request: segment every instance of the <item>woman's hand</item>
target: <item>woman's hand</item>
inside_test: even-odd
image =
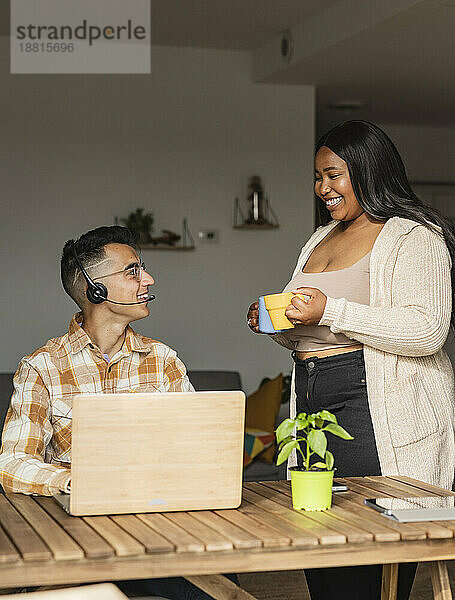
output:
[[[317,288],[301,287],[291,291],[296,294],[303,294],[310,298],[305,300],[297,296],[293,297],[290,305],[286,308],[285,315],[293,324],[313,325],[317,325],[322,317],[326,306],[327,296]]]
[[[247,315],[247,321],[248,325],[253,332],[258,333],[264,333],[259,330],[259,309],[258,311],[259,305],[257,301],[250,305]]]

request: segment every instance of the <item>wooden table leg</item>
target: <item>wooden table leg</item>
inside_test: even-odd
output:
[[[397,600],[398,569],[399,565],[396,563],[392,564],[384,564],[383,567],[382,577],[381,596],[381,600]]]
[[[434,596],[434,600],[452,600],[452,596],[449,578],[447,569],[447,565],[445,561],[436,561],[434,562],[430,562],[430,570]]]
[[[201,576],[187,576],[184,578],[211,596],[216,600],[257,600],[253,596],[222,575],[205,575]]]

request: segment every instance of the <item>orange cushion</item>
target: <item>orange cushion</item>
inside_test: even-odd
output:
[[[266,383],[252,394],[248,396],[246,404],[246,419],[245,426],[268,432],[274,432],[276,419],[280,408],[282,391],[282,372],[277,377]],[[272,446],[260,454],[259,459],[269,463],[273,462],[276,444]]]

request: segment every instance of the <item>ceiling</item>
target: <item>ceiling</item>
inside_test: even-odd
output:
[[[298,84],[311,84],[316,85],[318,129],[325,128],[346,118],[364,118],[383,123],[408,123],[435,126],[455,126],[455,1],[427,0],[336,43],[303,57],[283,71],[276,71],[268,80],[275,83]],[[365,109],[347,111],[329,109],[330,103],[356,101],[364,103]]]
[[[324,128],[346,118],[365,118],[383,123],[407,123],[455,127],[455,0],[395,0],[395,4],[389,0],[151,0],[151,35],[152,45],[252,51],[253,62],[264,65],[251,75],[255,81],[295,85],[308,84],[316,86],[318,128]],[[290,30],[294,39],[294,58],[287,64],[273,56],[284,30]],[[0,34],[9,35],[9,1],[0,0]],[[328,105],[342,101],[362,102],[365,108],[358,110],[333,110]],[[381,9],[387,4],[394,7],[388,15]],[[313,38],[312,48],[306,41]],[[351,28],[351,21],[359,26]]]
[[[190,46],[194,47],[218,49],[253,50],[270,41],[294,24],[302,22],[317,13],[335,4],[339,0],[151,0],[152,11],[151,20],[151,29],[152,45]]]
[[[151,45],[172,46],[182,46],[217,49],[252,50],[269,41],[294,24],[299,23],[330,6],[339,0],[150,0],[151,4]],[[0,35],[9,35],[10,11],[10,0],[0,0]]]

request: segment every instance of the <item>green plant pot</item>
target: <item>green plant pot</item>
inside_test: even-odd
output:
[[[291,467],[291,480],[292,500],[294,509],[309,511],[322,511],[330,508],[332,500],[332,488],[334,471],[305,471],[301,470],[297,467]]]

